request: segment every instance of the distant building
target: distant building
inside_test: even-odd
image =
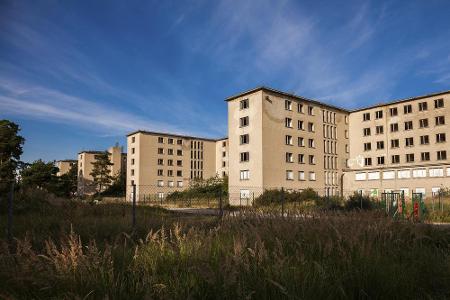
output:
[[[73,160],[67,159],[69,160],[60,160],[55,162],[56,167],[59,169],[59,170],[56,175],[59,176],[63,176],[61,175],[68,173],[72,166],[77,164],[77,160]]]
[[[93,183],[93,178],[91,174],[93,170],[93,165],[92,163],[96,161],[96,156],[103,153],[103,151],[81,151],[78,155],[78,193],[83,194],[90,194],[95,193],[96,189]],[[110,175],[116,177],[121,174],[126,176],[126,172],[127,154],[122,152],[122,147],[117,146],[111,147],[106,151],[109,153],[110,162],[114,164],[110,168]]]

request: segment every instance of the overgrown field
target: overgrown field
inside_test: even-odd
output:
[[[378,212],[321,213],[303,218],[282,218],[276,215],[260,217],[250,211],[237,217],[225,216],[221,221],[216,217],[207,217],[183,215],[151,207],[138,207],[137,228],[131,233],[131,206],[112,204],[96,205],[67,204],[56,206],[50,206],[33,213],[22,212],[14,217],[15,240],[10,245],[5,238],[0,241],[0,298],[13,299],[190,299],[195,298],[218,299],[285,299],[394,298],[399,299],[450,298],[450,228],[393,221]],[[5,231],[6,215],[0,215],[1,233]]]

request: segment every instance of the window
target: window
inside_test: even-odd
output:
[[[294,180],[294,175],[292,170],[287,170],[286,173],[286,180]]]
[[[240,180],[249,180],[250,178],[250,171],[248,170],[240,170]]]
[[[240,160],[241,162],[245,162],[249,161],[249,152],[241,152],[240,155]]]
[[[436,141],[437,143],[441,143],[446,141],[446,137],[445,133],[440,133],[436,134]]]
[[[406,147],[410,147],[414,145],[414,142],[413,137],[407,137],[409,138],[405,138],[405,145]]]
[[[158,180],[157,183],[158,188],[159,187],[163,187],[164,185],[164,181],[162,180]]]
[[[249,125],[249,117],[247,116],[245,117],[241,117],[240,120],[240,127],[245,127]]]
[[[134,135],[131,139],[131,143],[135,143],[135,138]]]
[[[131,165],[134,165],[135,163],[135,159],[133,159],[135,158],[131,159]],[[72,167],[72,164],[71,165]]]
[[[363,121],[369,121],[370,119],[370,113],[364,113],[363,116]]]
[[[134,169],[131,169],[131,176],[134,176],[135,172],[134,173]]]
[[[287,152],[286,155],[286,162],[291,163],[293,163],[294,162],[293,155],[292,153]]]
[[[168,144],[174,144],[174,139],[172,138],[168,138]]]
[[[369,158],[365,158],[364,161],[364,165],[367,166],[371,166],[372,164],[372,158],[368,157]]]
[[[304,130],[304,122],[300,120],[298,120],[298,130]]]
[[[424,161],[429,161],[430,159],[430,153],[428,152],[422,152],[421,155],[421,160]]]
[[[288,145],[293,145],[293,140],[292,136],[288,135],[286,135],[285,138],[285,144]]]
[[[158,154],[164,154],[164,149],[162,148],[158,148]]]
[[[224,150],[222,153],[222,157],[226,157],[226,152]]]
[[[285,100],[285,110],[292,111],[292,102],[288,100]]]
[[[390,131],[393,132],[398,132],[399,128],[398,123],[393,123],[391,124],[390,125]]]
[[[308,114],[310,115],[314,115],[314,110],[312,106],[308,106]]]
[[[177,166],[182,166],[182,160],[177,160]]]
[[[400,155],[392,155],[391,160],[392,164],[396,164],[400,163]]]
[[[292,119],[290,118],[285,118],[285,127],[290,128],[292,128]]]
[[[173,161],[174,160],[170,159],[168,161],[168,166],[173,166]]]
[[[357,181],[361,181],[366,180],[366,173],[356,173],[355,176],[355,180]]]
[[[447,158],[446,151],[444,150],[442,151],[437,151],[437,160],[446,160]]]
[[[316,179],[316,173],[314,172],[309,172],[309,180],[311,181],[315,181]]]
[[[429,136],[427,135],[423,135],[425,136],[420,136],[420,141],[421,145],[425,145],[429,144]]]
[[[247,134],[243,134],[245,135],[240,135],[240,142],[241,146],[243,144],[248,144],[249,142],[249,135]]]
[[[369,141],[368,143],[364,143],[364,151],[370,151],[371,149],[371,144]]]
[[[135,154],[135,148],[134,147],[132,148],[131,149],[132,154]]]
[[[163,170],[162,169],[158,169],[157,171],[157,175],[159,176],[163,176]]]
[[[164,138],[162,137],[158,137],[158,143],[164,143]]]
[[[381,157],[377,157],[377,164],[380,165],[384,165],[385,163],[385,157],[383,156],[379,156]]]
[[[384,127],[381,125],[377,126],[376,127],[376,134],[383,134],[384,132]]]
[[[432,177],[443,177],[444,175],[444,169],[442,168],[432,168],[434,169],[429,169],[429,176]]]
[[[222,163],[222,167],[226,167],[226,162],[224,160]]]
[[[168,186],[170,187],[174,187],[174,181],[168,181]]]
[[[377,141],[377,150],[385,149],[384,148],[384,141]]]
[[[298,154],[298,163],[302,164],[306,163],[305,162],[304,154]]]
[[[182,176],[182,171],[181,170],[177,170],[177,177],[182,177],[183,175]]]
[[[226,147],[226,141],[225,141],[223,142],[222,143],[222,147]]]
[[[315,148],[315,144],[314,139],[308,139],[308,142],[309,148]]]
[[[304,138],[302,137],[298,137],[298,146],[303,147],[305,146]]]
[[[406,162],[409,163],[414,162],[414,154],[412,153],[408,153],[410,154],[406,154]]]
[[[364,128],[363,131],[363,135],[366,136],[370,136],[371,134],[370,128]]]
[[[314,165],[315,163],[315,156],[313,155],[309,155],[309,164]]]
[[[182,156],[183,155],[183,151],[179,149],[177,151],[177,156]]]
[[[369,172],[368,175],[368,180],[376,180],[380,179],[380,172]]]
[[[177,187],[183,187],[183,181],[177,181]]]
[[[383,172],[383,179],[387,179],[387,180],[391,179],[395,179],[395,171],[387,171]]]
[[[183,144],[182,139],[177,139],[177,145],[182,145]]]
[[[412,121],[408,121],[404,123],[404,129],[407,130],[412,130],[413,128],[413,123]]]
[[[398,115],[398,111],[397,107],[393,107],[395,108],[390,108],[390,115],[392,116],[396,116]]]
[[[417,105],[419,105],[419,111],[424,111],[428,110],[427,102],[421,102]]]
[[[435,109],[436,108],[440,108],[444,107],[444,99],[438,99],[434,100]]]
[[[412,113],[412,105],[408,104],[410,105],[405,105],[404,108],[404,114],[407,114]]]
[[[173,149],[168,149],[168,155],[173,155],[174,152]]]
[[[391,142],[391,148],[398,148],[399,146],[399,139],[392,139]]]
[[[167,176],[169,177],[173,177],[173,170],[167,170]]]
[[[249,108],[249,100],[247,99],[243,99],[245,100],[241,100],[240,103],[240,108],[241,110]]]
[[[309,122],[308,125],[308,131],[310,132],[314,132],[315,131],[315,127],[313,123]]]
[[[443,116],[439,116],[435,117],[435,124],[438,125],[444,125],[445,123],[445,117]]]
[[[297,108],[298,112],[300,113],[304,113],[304,108],[303,104],[298,103]]]
[[[419,178],[426,177],[426,169],[414,169],[413,172],[413,177],[415,178]]]
[[[303,181],[305,180],[305,172],[303,171],[299,171],[298,174],[298,180]]]
[[[379,119],[383,118],[383,112],[381,109],[380,111],[376,111],[375,114],[375,119]]]
[[[409,178],[411,177],[411,171],[409,170],[399,170],[397,173],[397,177],[400,179]]]
[[[419,128],[427,128],[429,126],[428,119],[420,119],[419,122]]]

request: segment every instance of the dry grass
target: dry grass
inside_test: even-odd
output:
[[[266,299],[317,298],[336,299],[359,298],[450,298],[450,230],[427,225],[395,222],[376,213],[340,213],[313,215],[303,218],[281,218],[276,214],[269,216],[247,211],[239,217],[226,217],[221,221],[208,217],[187,217],[148,207],[139,207],[140,227],[132,234],[126,234],[129,223],[121,222],[122,214],[121,207],[105,205],[97,207],[79,207],[60,216],[61,228],[48,234],[23,230],[11,250],[5,240],[0,242],[0,297],[16,299],[42,298],[65,299],[188,299],[192,298],[217,299]],[[59,214],[55,212],[48,215],[56,221]],[[31,223],[34,216],[27,216]]]

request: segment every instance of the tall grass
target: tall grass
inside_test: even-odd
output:
[[[0,298],[35,299],[51,298],[56,299],[146,299],[150,298],[163,299],[238,299],[242,298],[261,299],[321,298],[328,299],[361,298],[450,298],[450,230],[429,225],[396,222],[372,212],[334,213],[311,215],[306,218],[269,217],[247,212],[237,217],[225,217],[222,221],[209,217],[188,217],[153,208],[139,208],[140,226],[133,234],[121,232],[127,230],[129,223],[122,221],[123,212],[120,206],[103,205],[91,207],[74,207],[63,213],[49,213],[54,219],[46,222],[60,226],[59,230],[50,230],[50,234],[31,230],[26,235],[24,230],[11,248],[4,240],[0,241]],[[29,225],[36,217],[29,215]],[[40,224],[46,228],[51,224]]]

